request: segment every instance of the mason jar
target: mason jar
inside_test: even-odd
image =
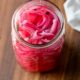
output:
[[[53,69],[54,69],[58,66],[60,58],[62,54],[61,52],[64,42],[64,20],[63,15],[57,6],[50,2],[51,1],[46,1],[42,0],[41,2],[33,0],[34,1],[30,1],[24,4],[17,9],[14,14],[12,18],[12,30],[11,35],[12,39],[12,43],[16,58],[16,59],[22,68],[26,70],[27,71],[35,72],[37,71],[44,72],[42,71],[47,71]],[[28,9],[30,7],[34,7],[35,5],[39,6],[43,5],[48,7],[47,8],[53,12],[54,10],[56,14],[59,17],[61,25],[60,23],[60,27],[59,30],[56,36],[49,42],[45,44],[32,44],[27,42],[22,39],[21,38],[18,34],[18,27],[20,26],[16,25],[16,18],[18,17],[18,13],[20,10],[21,9],[25,7]]]

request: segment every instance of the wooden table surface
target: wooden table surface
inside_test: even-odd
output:
[[[65,39],[65,42],[62,52],[63,53],[62,58],[60,62],[61,66],[60,65],[57,69],[47,72],[40,73],[40,72],[35,73],[25,72],[17,63],[15,59],[14,53],[11,45],[11,38],[10,34],[11,30],[11,21],[12,15],[16,8],[20,5],[26,2],[28,0],[0,0],[0,80],[80,80],[80,33],[73,30],[67,23],[66,21],[65,25],[66,23]],[[54,3],[59,6],[59,7],[64,14],[65,17],[65,13],[63,8],[63,4],[65,0],[50,0]],[[66,20],[66,17],[65,18]]]

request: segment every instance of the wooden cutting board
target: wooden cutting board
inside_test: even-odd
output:
[[[71,28],[69,26],[65,20],[65,28],[66,26],[65,35],[65,42],[62,52],[63,53],[61,61],[60,60],[61,67],[58,67],[57,69],[47,72],[40,73],[40,72],[35,73],[25,72],[17,63],[15,59],[14,53],[12,47],[11,42],[11,38],[10,34],[11,30],[11,21],[12,15],[16,8],[27,1],[28,0],[0,0],[0,80],[80,80],[80,33],[75,31]],[[54,4],[58,5],[62,12],[63,12],[63,13],[65,17],[65,13],[63,8],[63,4],[65,0],[51,0]],[[66,16],[65,19],[66,21]]]

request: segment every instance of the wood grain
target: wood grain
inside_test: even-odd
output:
[[[80,36],[79,38],[80,34],[80,33],[75,31],[67,24],[66,20],[65,21],[65,29],[66,27],[65,36],[65,42],[62,52],[63,54],[60,62],[60,66],[54,70],[52,71],[40,73],[40,72],[35,73],[25,72],[17,63],[15,59],[14,53],[12,48],[11,41],[10,33],[11,31],[11,21],[12,15],[16,8],[27,1],[28,0],[0,0],[0,80],[80,80]],[[63,7],[64,0],[50,0],[57,5],[58,5],[58,6],[64,14],[65,17],[65,13]],[[66,17],[64,18],[66,19]]]

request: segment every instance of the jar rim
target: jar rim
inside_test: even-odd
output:
[[[58,33],[54,38],[45,44],[32,44],[20,38],[20,37],[15,27],[15,23],[14,25],[15,20],[15,16],[17,12],[21,7],[21,5],[14,13],[12,19],[12,24],[11,25],[14,30],[15,34],[16,34],[16,38],[20,41],[25,45],[33,48],[44,48],[49,46],[57,41],[57,40],[61,35],[64,29],[64,19],[63,15],[61,11],[58,7],[58,6],[51,2],[52,1],[46,1],[52,4],[55,8],[58,8],[56,9],[60,12],[62,19],[59,32]],[[25,5],[24,3],[22,6]]]

